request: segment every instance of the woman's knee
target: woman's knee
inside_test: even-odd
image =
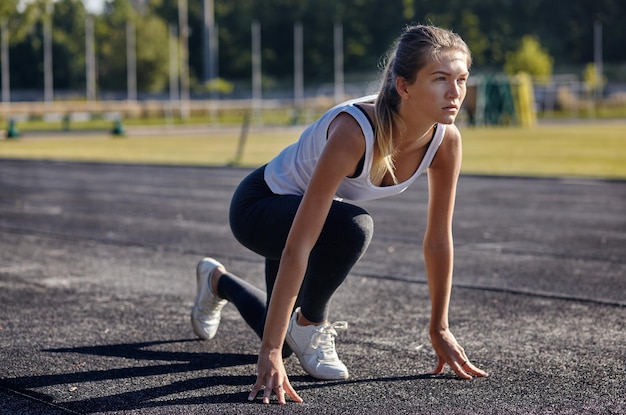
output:
[[[336,202],[340,204],[332,207],[323,233],[327,232],[325,238],[325,242],[337,246],[340,250],[344,250],[350,247],[358,252],[364,252],[372,238],[374,226],[372,217],[362,208],[340,202]]]
[[[367,247],[372,239],[374,226],[373,220],[371,216],[367,213],[363,213],[353,217],[352,221],[352,225],[350,228],[350,236],[355,239],[358,240],[363,247]]]

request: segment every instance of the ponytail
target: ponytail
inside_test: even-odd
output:
[[[381,183],[385,175],[389,172],[394,182],[398,183],[394,173],[395,170],[393,156],[394,152],[393,137],[393,130],[395,125],[401,125],[402,123],[398,113],[400,98],[395,86],[395,78],[392,71],[394,57],[390,56],[386,65],[383,74],[383,81],[377,98],[375,104],[375,115],[377,128],[375,140],[378,151],[374,158],[371,175],[371,181],[376,184]]]

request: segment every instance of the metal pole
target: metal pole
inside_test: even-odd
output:
[[[169,66],[170,100],[174,101],[178,100],[179,96],[178,83],[178,51],[176,38],[177,36],[175,27],[173,25],[169,25]]]
[[[189,117],[189,109],[188,105],[189,97],[189,78],[188,45],[189,32],[188,27],[188,15],[187,0],[178,0],[179,23],[180,51],[180,84],[181,104],[180,108],[181,112],[181,116],[184,120]]]
[[[204,0],[204,70],[204,81],[207,82],[213,80],[217,77],[217,30],[215,22],[214,9],[214,0]]]
[[[85,20],[86,57],[86,97],[88,101],[94,101],[96,98],[96,63],[95,58],[94,35],[94,29],[93,16],[87,13]]]
[[[53,3],[46,3],[46,14],[44,18],[44,85],[44,100],[47,102],[53,102],[53,72],[52,41],[52,21]]]
[[[0,23],[1,51],[1,56],[2,66],[1,70],[2,74],[2,103],[10,103],[10,82],[9,59],[9,44],[7,24],[6,18],[3,18]]]
[[[136,31],[134,22],[129,20],[126,25],[127,43],[127,87],[128,91],[127,93],[129,101],[137,101],[137,82],[136,59]]]
[[[303,24],[299,22],[294,25],[294,97],[295,107],[299,109],[302,108],[304,99],[303,65]]]
[[[179,100],[178,63],[178,46],[176,30],[174,26],[170,24],[169,27],[169,79],[170,101],[170,108],[174,108],[175,104]],[[171,115],[171,110],[168,114],[168,121]]]
[[[253,111],[255,114],[255,118],[258,118],[260,112],[262,100],[262,80],[261,57],[261,24],[257,21],[253,21],[251,29],[252,35],[252,103]]]
[[[213,70],[212,75],[215,79],[219,77],[219,35],[218,37],[219,31],[219,24],[214,25],[213,35],[211,38],[211,44],[213,56],[212,66]]]
[[[335,23],[334,28],[334,72],[335,76],[334,93],[335,101],[340,102],[344,100],[344,84],[343,61],[344,58],[343,53],[343,28],[341,23]]]
[[[599,21],[594,21],[594,62],[598,80],[600,82],[599,86],[596,90],[596,94],[598,94],[601,88],[603,79],[603,56],[602,23]]]
[[[213,72],[211,73],[212,79],[217,79],[219,75],[218,61],[219,51],[219,46],[218,37],[219,29],[217,24],[214,25],[213,36],[210,37],[211,43],[211,47],[213,55],[213,59],[211,67],[213,68]],[[211,88],[211,100],[209,114],[210,112],[210,117],[213,123],[219,123],[219,119],[217,99],[219,98],[219,91],[215,88]]]

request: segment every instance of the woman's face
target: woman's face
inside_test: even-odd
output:
[[[469,74],[467,63],[467,55],[460,51],[450,50],[442,53],[438,60],[432,60],[418,72],[415,81],[411,84],[406,86],[406,94],[402,104],[406,110],[405,114],[417,121],[434,122],[445,124],[450,124],[454,122],[466,94],[466,84]]]

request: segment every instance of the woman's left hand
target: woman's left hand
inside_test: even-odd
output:
[[[448,328],[437,332],[431,332],[431,341],[437,355],[438,361],[436,368],[430,373],[435,375],[443,372],[445,364],[448,364],[452,369],[460,378],[469,380],[473,378],[473,375],[479,377],[488,377],[488,373],[480,369],[470,362],[463,348],[459,345],[454,336]]]

